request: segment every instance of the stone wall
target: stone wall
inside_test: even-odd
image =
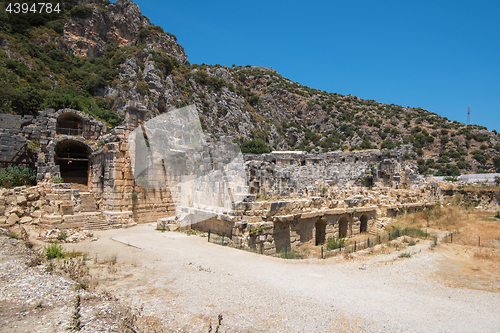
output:
[[[354,185],[360,185],[369,187],[379,182],[389,186],[404,185],[409,184],[413,179],[409,176],[416,173],[415,167],[410,167],[408,163],[402,163],[399,157],[407,150],[403,149],[391,151],[335,152],[323,154],[308,154],[304,152],[276,152],[261,155],[249,154],[245,155],[248,179],[251,193],[267,195],[319,195],[326,188],[333,186],[341,188]]]
[[[165,182],[156,186],[147,186],[134,178],[131,156],[134,152],[130,152],[128,141],[129,132],[144,123],[144,114],[138,108],[131,106],[126,113],[124,125],[116,127],[107,135],[100,137],[101,144],[92,155],[92,162],[90,168],[90,187],[95,194],[100,209],[111,217],[121,212],[129,211],[134,221],[141,223],[156,221],[157,219],[175,215],[175,208],[171,194]],[[161,170],[161,177],[155,177],[155,181],[159,182],[166,177]]]
[[[174,215],[175,209],[170,193],[167,189],[149,189],[143,188],[135,182],[131,166],[130,156],[128,144],[128,133],[143,122],[146,114],[134,106],[129,106],[124,125],[108,130],[105,124],[76,110],[66,109],[57,110],[49,109],[39,112],[38,117],[28,116],[0,115],[0,154],[8,161],[29,140],[39,146],[36,152],[37,181],[46,180],[62,176],[56,160],[56,150],[59,143],[69,143],[88,148],[88,188],[94,197],[97,211],[104,212],[104,219],[111,225],[117,225],[130,224],[130,218],[138,222],[146,222],[155,221],[159,218]],[[64,128],[65,121],[58,121],[66,117],[79,123],[73,128]],[[51,216],[47,224],[62,223],[64,214],[58,214],[57,221]],[[50,215],[54,214],[49,205],[46,213]]]

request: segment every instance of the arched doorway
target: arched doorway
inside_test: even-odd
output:
[[[83,143],[73,140],[65,140],[58,143],[55,148],[55,157],[54,157],[56,165],[59,165],[61,176],[66,183],[77,183],[87,185],[88,179],[90,148]]]
[[[360,233],[367,232],[367,227],[368,217],[366,215],[362,215],[360,219]]]
[[[339,221],[339,238],[342,238],[347,236],[347,230],[348,222],[348,218],[344,216]]]
[[[63,113],[57,118],[56,127],[56,133],[61,134],[77,136],[81,135],[83,130],[83,120],[77,115],[68,111],[67,113]]]
[[[325,242],[326,232],[326,222],[325,218],[321,218],[316,222],[315,226],[316,234],[315,241],[315,245],[319,245],[324,243]]]

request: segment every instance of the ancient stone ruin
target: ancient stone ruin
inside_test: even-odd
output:
[[[156,156],[152,145],[161,143],[155,133],[165,133],[157,129],[152,130],[146,119],[146,111],[139,106],[128,105],[123,125],[110,129],[105,124],[74,110],[43,110],[37,117],[0,115],[0,149],[3,161],[30,163],[34,157],[25,148],[28,142],[33,146],[38,183],[37,187],[2,190],[0,201],[0,222],[7,226],[17,223],[31,223],[46,229],[104,229],[130,226],[137,223],[156,222],[161,229],[194,228],[226,236],[232,245],[261,249],[263,253],[271,253],[302,244],[319,245],[329,237],[349,237],[363,232],[375,234],[381,231],[387,218],[403,211],[422,209],[432,206],[441,193],[435,183],[426,182],[418,174],[415,164],[402,162],[400,157],[406,150],[377,150],[316,154],[294,151],[243,155],[229,137],[218,141],[207,139],[198,146],[187,149],[167,148],[171,153],[167,159]],[[130,141],[133,133],[141,140]]]

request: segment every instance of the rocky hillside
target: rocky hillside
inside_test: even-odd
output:
[[[188,104],[196,104],[205,130],[215,138],[231,136],[241,144],[244,151],[262,151],[270,147],[277,150],[306,150],[312,152],[324,152],[342,149],[353,150],[391,148],[408,145],[408,152],[402,158],[417,160],[421,173],[436,173],[440,175],[457,175],[465,172],[481,170],[490,172],[500,169],[500,136],[496,131],[490,132],[484,127],[453,122],[427,110],[384,104],[350,95],[346,96],[308,88],[283,77],[274,70],[260,67],[242,66],[225,67],[220,65],[190,64],[184,51],[175,36],[152,24],[135,3],[124,0],[117,0],[115,4],[105,0],[83,1],[62,1],[59,13],[21,15],[7,12],[1,7],[0,20],[0,110],[5,113],[32,114],[45,107],[58,108],[68,107],[84,111],[114,126],[122,122],[125,106],[130,102],[141,103],[150,111],[150,117]],[[6,8],[11,1],[2,1],[2,6]]]

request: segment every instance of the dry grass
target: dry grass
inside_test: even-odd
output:
[[[450,203],[443,206],[436,205],[434,208],[424,211],[413,213],[403,214],[396,217],[394,222],[390,224],[390,227],[398,227],[402,229],[408,227],[425,229],[426,228],[436,229],[450,232],[459,230],[469,236],[477,237],[482,236],[490,238],[500,238],[500,220],[496,219],[492,213],[484,212],[479,212],[468,210],[458,205]]]
[[[488,185],[481,186],[467,185],[468,186],[458,187],[457,188],[464,191],[477,193],[484,192],[496,192],[500,190],[500,186]]]
[[[89,272],[89,268],[86,266],[84,261],[79,259],[74,258],[64,259],[60,267],[60,268],[69,278],[76,282],[79,289],[90,290],[94,290],[97,285],[97,281]]]
[[[500,252],[497,251],[493,249],[485,248],[480,248],[482,249],[475,250],[474,253],[473,258],[475,259],[492,261],[498,263],[500,263]]]
[[[500,251],[495,249],[486,248],[452,243],[449,243],[439,247],[437,249],[444,259],[439,262],[439,269],[436,276],[443,280],[446,284],[450,284],[455,286],[500,293],[500,285],[498,282],[498,277],[500,273]]]

